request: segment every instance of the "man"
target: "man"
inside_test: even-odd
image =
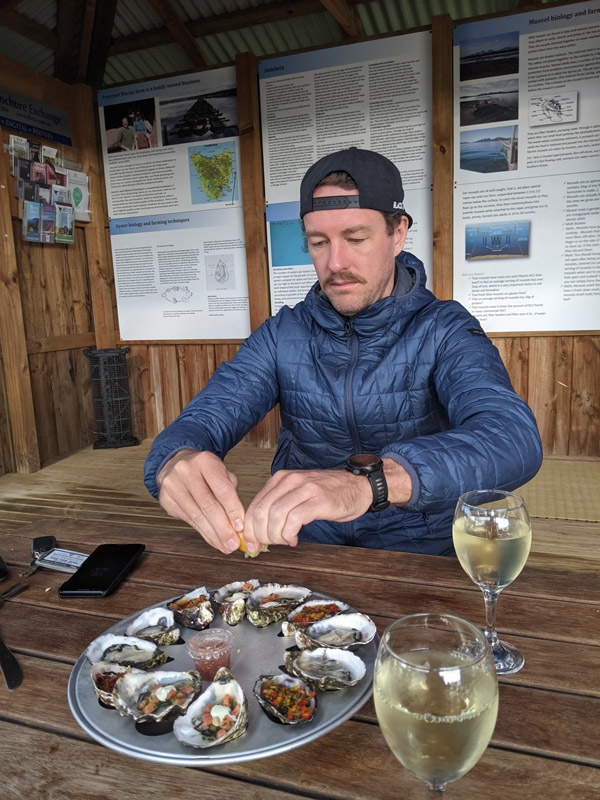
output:
[[[122,125],[120,129],[119,127],[116,144],[122,150],[133,150],[135,145],[134,130],[130,126],[128,117],[124,116],[122,119]]]
[[[227,553],[239,548],[241,533],[251,554],[266,544],[296,545],[299,540],[452,555],[452,514],[459,494],[474,488],[515,488],[533,477],[541,465],[541,446],[533,414],[513,390],[498,353],[477,322],[462,306],[452,301],[439,301],[426,289],[423,264],[402,248],[412,219],[405,210],[401,174],[389,160],[374,152],[352,148],[323,157],[307,171],[301,185],[300,213],[318,281],[301,303],[266,320],[242,345],[232,361],[222,365],[205,388],[154,442],[146,464],[146,485],[168,513],[189,522],[215,548]],[[245,511],[236,492],[237,479],[220,460],[278,402],[282,425],[271,476]]]

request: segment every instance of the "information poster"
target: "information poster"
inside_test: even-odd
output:
[[[305,244],[299,217],[300,181],[310,165],[327,153],[352,146],[374,150],[386,156],[400,168],[405,192],[405,207],[414,219],[405,247],[423,260],[431,283],[432,236],[431,186],[432,182],[431,139],[431,33],[423,32],[261,61],[259,71],[272,312],[303,299],[316,278]]]
[[[600,328],[600,3],[596,0],[456,26],[454,39],[455,111],[454,297],[470,309],[488,332],[576,331]]]
[[[239,132],[234,68],[225,68],[100,91],[98,97],[120,333],[122,340],[242,339],[250,334],[250,321],[239,159]]]

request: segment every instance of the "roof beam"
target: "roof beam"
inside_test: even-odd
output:
[[[360,20],[353,9],[349,5],[347,0],[320,0],[321,3],[325,10],[334,18],[349,37],[356,38],[364,36],[364,34]]]
[[[89,58],[87,64],[87,72],[85,82],[94,89],[98,89],[102,85],[109,52],[112,41],[112,33],[114,25],[114,21],[118,0],[104,0],[96,5],[91,40],[89,47]]]
[[[55,53],[54,72],[54,77],[71,85],[77,81],[78,68],[81,40],[81,18],[82,4],[77,0],[58,0],[57,9],[57,21],[56,28],[60,33]]]
[[[55,32],[19,13],[12,10],[11,6],[17,3],[9,2],[0,8],[0,26],[3,26],[34,42],[53,51],[58,47],[58,38]]]
[[[188,28],[178,17],[169,0],[146,0],[149,4],[162,20],[172,38],[179,44],[195,67],[202,67],[207,66],[207,62],[196,40]]]

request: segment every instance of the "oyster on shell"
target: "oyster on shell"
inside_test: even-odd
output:
[[[247,581],[238,581],[226,584],[214,593],[213,599],[216,603],[224,621],[231,626],[237,625],[246,615],[246,600],[250,593],[260,585],[258,579],[251,579]]]
[[[218,670],[212,683],[188,708],[185,714],[175,720],[173,731],[177,739],[184,744],[199,748],[206,748],[231,741],[244,733],[248,723],[247,701],[240,685],[235,679],[229,669],[223,667]]]
[[[317,648],[313,650],[299,650],[295,649],[286,651],[284,655],[285,668],[291,673],[299,677],[323,691],[332,691],[354,686],[366,675],[366,665],[360,657],[350,651],[337,648]]]
[[[185,627],[200,630],[208,627],[214,618],[214,611],[210,600],[210,596],[207,587],[201,586],[168,603],[167,608],[173,611],[175,620],[179,624]]]
[[[297,724],[311,721],[314,717],[317,707],[316,692],[314,688],[299,677],[285,674],[276,675],[260,675],[254,685],[253,692],[261,707],[271,720],[284,724]]]
[[[93,641],[85,651],[85,655],[91,663],[100,662],[107,662],[124,666],[131,666],[143,670],[148,670],[155,666],[166,663],[168,656],[156,643],[137,637],[111,634],[104,634]]]
[[[282,622],[282,634],[285,636],[293,636],[298,629],[302,630],[317,621],[330,617],[348,610],[349,607],[347,603],[335,600],[316,599],[314,600],[309,600],[292,610]]]
[[[183,714],[188,707],[201,691],[202,683],[200,676],[194,671],[185,672],[177,671],[157,671],[153,673],[137,674],[129,671],[118,679],[113,690],[114,706],[122,716],[131,716],[138,722],[161,721],[170,714]]]
[[[144,671],[112,662],[97,662],[92,664],[90,674],[94,691],[99,700],[105,705],[114,709],[113,689],[118,679],[127,672],[146,674]]]
[[[259,587],[250,593],[246,602],[246,614],[251,623],[257,627],[264,627],[285,617],[294,608],[304,602],[312,591],[304,587],[292,585],[282,585],[275,583],[271,583]]]
[[[125,629],[125,634],[129,636],[136,636],[140,638],[155,642],[159,645],[167,646],[176,643],[180,637],[180,630],[175,624],[173,611],[164,607],[154,607],[143,612]]]
[[[372,641],[376,634],[376,627],[373,621],[367,615],[357,612],[339,614],[312,624],[304,630],[296,630],[295,635],[296,644],[302,649],[315,649],[319,647],[327,647],[347,649],[366,644]]]

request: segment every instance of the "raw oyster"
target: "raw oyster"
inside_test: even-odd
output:
[[[348,604],[335,600],[316,599],[307,601],[291,611],[282,623],[282,632],[284,636],[293,636],[296,630],[300,629],[304,629],[315,622],[335,615],[348,610]]]
[[[115,684],[119,678],[127,672],[132,672],[146,674],[144,671],[112,662],[97,662],[92,664],[90,673],[93,687],[96,695],[103,704],[110,707],[114,707],[113,690]]]
[[[284,655],[285,666],[288,671],[323,691],[329,691],[341,689],[356,685],[366,675],[366,665],[360,657],[349,651],[336,648],[319,648],[312,650],[301,650],[295,649],[286,651]]]
[[[246,601],[249,594],[260,585],[258,579],[251,579],[247,581],[238,581],[227,584],[219,589],[214,593],[213,598],[217,605],[224,621],[231,626],[237,625],[246,615]]]
[[[171,645],[178,641],[180,637],[180,630],[174,623],[174,614],[172,610],[162,607],[154,607],[143,612],[125,629],[125,634],[129,636],[136,636],[140,638],[155,642],[160,645],[166,646]]]
[[[197,588],[174,600],[168,603],[167,608],[173,611],[175,620],[179,624],[191,629],[201,630],[209,626],[214,617],[214,611],[210,599],[208,590],[203,586]]]
[[[285,674],[278,675],[260,675],[255,683],[253,692],[263,710],[271,720],[285,724],[297,724],[307,722],[313,719],[317,709],[316,690],[299,677]]]
[[[247,701],[240,685],[225,666],[218,670],[212,683],[188,708],[185,714],[174,721],[173,731],[177,739],[184,744],[199,748],[207,748],[233,740],[245,732],[248,722]]]
[[[310,595],[311,590],[304,587],[292,585],[282,585],[274,583],[261,586],[250,593],[246,602],[246,614],[251,623],[257,627],[262,627],[282,619],[294,608],[303,602]]]
[[[329,647],[347,649],[360,645],[364,645],[372,641],[376,634],[376,627],[372,620],[365,614],[354,612],[339,614],[327,619],[314,623],[304,630],[297,630],[295,634],[296,644],[302,649],[315,649],[319,647]]]
[[[115,707],[122,716],[131,715],[137,722],[160,721],[170,714],[183,714],[185,710],[200,693],[202,686],[201,678],[196,672],[164,671],[157,671],[150,674],[137,674],[128,672],[118,679],[113,690],[113,699]]]
[[[166,663],[168,655],[158,647],[156,643],[137,637],[109,634],[104,634],[93,641],[84,652],[87,658],[91,663],[103,661],[126,666],[133,666],[143,670],[148,670],[155,666]]]

